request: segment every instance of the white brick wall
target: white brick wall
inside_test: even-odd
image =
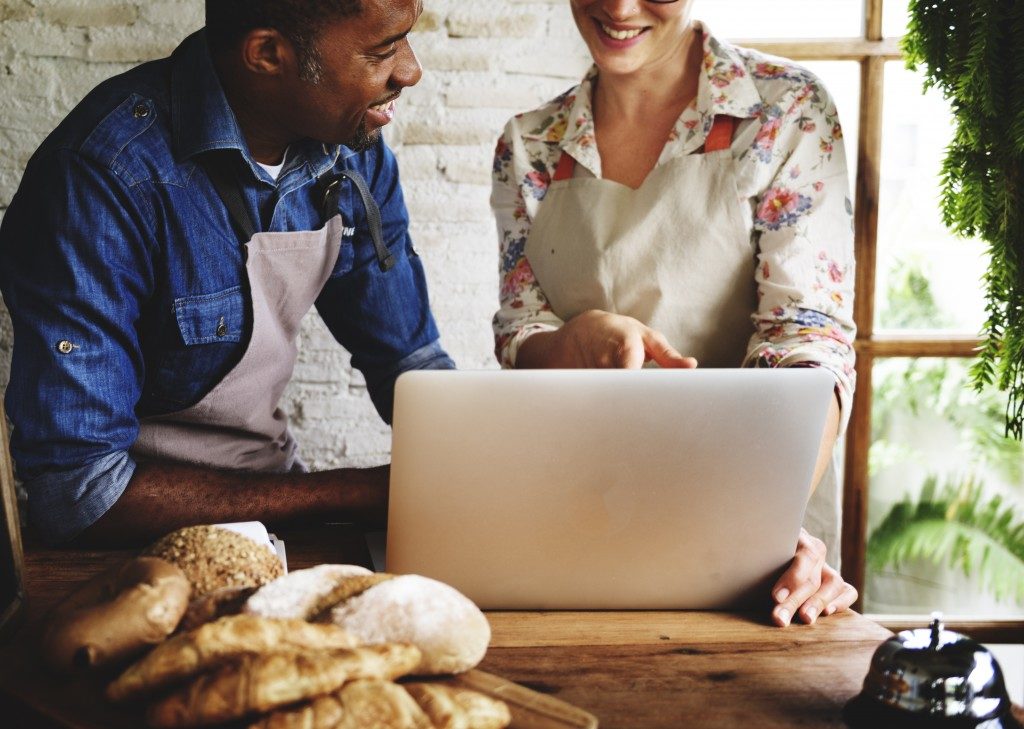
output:
[[[491,158],[494,143],[508,115],[534,106],[564,90],[583,74],[588,64],[585,50],[576,36],[566,0],[425,0],[425,9],[411,39],[425,69],[422,83],[405,93],[386,137],[398,156],[412,222],[412,235],[427,269],[434,309],[445,346],[462,368],[495,367],[489,323],[497,301],[496,236],[488,205]],[[203,24],[203,0],[0,0],[0,216],[13,196],[27,160],[41,140],[95,84],[138,63],[167,55],[185,36]],[[391,434],[375,414],[359,372],[352,371],[349,359],[314,313],[303,324],[298,365],[284,399],[305,459],[314,469],[379,463],[387,460]],[[5,309],[0,312],[0,382],[7,383],[12,334]]]

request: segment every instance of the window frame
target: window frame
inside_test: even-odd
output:
[[[895,357],[973,358],[980,343],[978,337],[947,332],[875,332],[876,278],[885,63],[901,60],[900,39],[883,36],[883,0],[864,0],[863,31],[861,38],[826,39],[738,40],[737,44],[795,60],[858,61],[860,66],[860,97],[854,215],[856,268],[854,314],[857,330],[855,343],[857,384],[845,444],[842,540],[842,574],[862,595],[865,578],[869,479],[868,460],[871,438],[872,376],[875,359]],[[979,619],[975,616],[947,617],[947,626],[996,643],[1024,643],[1024,620]],[[872,615],[885,626],[895,630],[926,625],[926,616]],[[862,609],[862,598],[853,607]]]

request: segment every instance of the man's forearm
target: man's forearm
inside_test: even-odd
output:
[[[313,473],[275,474],[224,471],[173,463],[139,464],[126,490],[109,511],[73,541],[77,545],[140,545],[183,526],[195,524],[258,520],[270,526],[287,522],[342,520],[383,526],[386,518],[389,468],[343,469]]]

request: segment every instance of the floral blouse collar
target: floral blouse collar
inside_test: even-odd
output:
[[[749,118],[755,116],[762,99],[741,58],[735,48],[717,39],[701,21],[694,21],[692,31],[702,33],[704,55],[703,74],[699,80],[696,100],[681,115],[674,128],[665,153],[689,153],[701,146],[716,115],[727,115],[739,118]],[[596,174],[600,175],[600,161],[596,150],[592,103],[592,89],[599,72],[596,65],[591,67],[580,84],[563,95],[555,111],[523,135],[525,139],[555,143]],[[670,143],[681,139],[682,147]]]

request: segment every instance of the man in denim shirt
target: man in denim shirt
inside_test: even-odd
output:
[[[11,449],[27,492],[30,521],[46,541],[134,542],[192,523],[261,519],[272,522],[313,516],[381,520],[387,504],[387,468],[305,473],[277,401],[293,370],[298,323],[312,304],[363,373],[377,411],[389,422],[395,378],[404,370],[454,367],[441,345],[429,307],[422,266],[411,244],[396,162],[378,132],[393,116],[395,99],[422,74],[407,37],[421,11],[419,0],[207,0],[207,27],[184,41],[170,57],[140,66],[95,88],[36,151],[0,228],[0,286],[15,325],[15,344],[6,407],[14,426]]]

